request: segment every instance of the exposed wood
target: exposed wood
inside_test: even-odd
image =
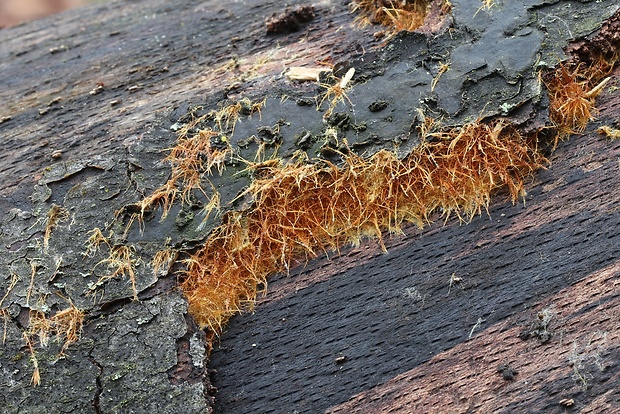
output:
[[[271,282],[268,295],[258,304],[253,314],[235,317],[212,355],[211,365],[219,371],[212,378],[220,391],[215,404],[218,412],[254,411],[281,412],[280,407],[293,406],[300,412],[410,413],[447,412],[565,412],[561,400],[574,400],[573,411],[587,413],[613,411],[620,403],[616,390],[620,384],[618,344],[620,340],[620,264],[617,253],[620,247],[618,181],[620,145],[597,134],[593,124],[584,136],[576,137],[558,147],[548,171],[541,172],[529,186],[525,204],[514,205],[498,199],[488,213],[463,226],[455,220],[439,222],[422,232],[410,227],[405,236],[388,239],[386,255],[375,242],[341,252],[343,256],[315,261]],[[617,120],[620,103],[617,97],[601,97],[601,125]],[[499,367],[510,366],[518,373],[506,380]]]
[[[455,127],[478,117],[506,116],[529,132],[548,124],[547,101],[534,67],[553,66],[566,52],[586,61],[602,44],[606,52],[617,51],[618,6],[613,2],[532,2],[532,7],[509,1],[486,8],[472,0],[452,0],[453,14],[446,19],[435,0],[428,23],[417,33],[392,35],[374,26],[359,27],[347,1],[321,1],[296,13],[307,2],[235,2],[158,0],[102,3],[0,31],[0,137],[2,144],[0,171],[0,325],[4,327],[0,366],[0,405],[6,413],[49,412],[246,412],[565,412],[610,412],[620,404],[616,391],[620,386],[620,288],[618,182],[620,141],[611,139],[620,119],[620,71],[616,68],[598,96],[599,112],[584,134],[559,144],[548,169],[537,173],[522,204],[511,205],[500,192],[486,213],[465,224],[451,219],[385,238],[388,255],[373,241],[313,260],[285,275],[275,275],[254,311],[233,318],[209,357],[210,332],[197,329],[176,286],[184,265],[173,260],[160,267],[150,260],[166,247],[173,258],[183,259],[202,244],[219,218],[208,222],[203,231],[195,205],[175,206],[167,220],[159,222],[159,211],[127,228],[137,203],[166,181],[171,169],[162,160],[186,120],[246,97],[268,100],[261,117],[243,118],[231,138],[243,157],[257,152],[257,143],[242,142],[262,127],[283,123],[282,157],[300,148],[298,133],[320,138],[329,126],[363,156],[388,147],[404,157],[417,143],[418,108]],[[332,68],[339,80],[351,73],[349,99],[336,108],[342,120],[330,120],[315,109],[326,86],[287,79],[286,68]],[[250,180],[233,164],[211,180],[223,194],[225,209],[247,209],[251,199],[229,204]],[[73,331],[58,322],[70,309],[86,312],[80,341],[64,346]],[[33,331],[31,311],[51,327],[49,345]],[[40,387],[29,384],[34,372],[40,377]],[[315,151],[322,142],[312,142],[306,152]]]

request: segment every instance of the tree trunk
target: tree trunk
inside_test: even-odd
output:
[[[522,1],[483,7],[486,2],[454,0],[448,15],[433,2],[425,25],[413,33],[385,34],[383,27],[358,25],[347,2],[323,1],[303,10],[304,2],[255,2],[182,1],[113,1],[86,7],[0,31],[0,134],[2,138],[1,197],[0,313],[4,328],[0,366],[3,378],[0,405],[6,413],[237,412],[562,412],[569,407],[581,412],[606,412],[618,405],[620,309],[617,174],[620,144],[597,133],[599,126],[617,134],[620,101],[617,95],[620,73],[616,67],[598,100],[599,112],[583,133],[562,143],[551,153],[552,139],[540,133],[540,147],[547,147],[551,164],[526,185],[527,195],[517,205],[506,202],[506,193],[498,192],[485,213],[464,224],[454,218],[440,219],[422,230],[406,227],[403,235],[384,236],[386,255],[374,240],[311,260],[286,275],[275,275],[253,312],[233,317],[210,351],[211,331],[198,329],[176,284],[183,275],[183,259],[200,247],[225,214],[204,221],[199,210],[204,197],[173,207],[168,218],[160,221],[161,211],[149,211],[143,222],[131,224],[140,203],[171,176],[166,154],[176,141],[176,131],[202,115],[247,98],[265,104],[258,115],[240,118],[228,136],[237,157],[226,161],[224,172],[208,178],[221,195],[224,210],[247,211],[253,201],[241,196],[252,180],[243,162],[265,149],[286,160],[297,151],[338,164],[344,148],[368,157],[387,147],[403,159],[419,145],[420,112],[441,120],[445,128],[505,117],[526,134],[550,125],[548,96],[537,75],[568,56],[588,60],[588,53],[617,53],[618,6],[615,1],[569,2]],[[292,82],[283,71],[295,67],[329,68],[340,78],[354,67],[344,100],[320,102],[328,82]],[[166,247],[179,255],[159,269],[151,260]],[[336,145],[328,140],[328,130],[337,132]]]

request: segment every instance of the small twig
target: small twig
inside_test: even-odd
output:
[[[603,80],[591,90],[585,94],[585,97],[589,99],[598,96],[598,95],[609,81],[612,77],[608,77]]]
[[[487,321],[486,320],[479,317],[476,323],[472,328],[468,337],[468,339],[471,339],[476,328],[480,327],[481,324]]]

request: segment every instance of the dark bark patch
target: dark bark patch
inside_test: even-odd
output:
[[[303,25],[315,19],[315,14],[312,6],[306,6],[300,6],[292,9],[288,8],[281,14],[273,16],[266,22],[267,34],[271,35],[289,33],[299,31]]]

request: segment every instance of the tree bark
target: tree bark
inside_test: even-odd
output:
[[[603,412],[620,405],[618,355],[620,298],[617,173],[620,145],[597,134],[598,126],[618,127],[620,101],[615,93],[620,77],[617,67],[599,100],[599,114],[583,135],[561,143],[551,157],[551,166],[536,175],[522,204],[510,205],[500,192],[487,213],[465,225],[453,219],[386,239],[387,255],[373,242],[341,250],[340,255],[316,258],[287,275],[276,275],[253,313],[235,316],[209,355],[208,332],[199,329],[187,312],[187,301],[175,286],[184,266],[178,262],[157,271],[150,261],[157,251],[171,245],[183,258],[202,244],[220,219],[211,219],[203,229],[198,211],[177,205],[161,223],[157,212],[132,227],[127,226],[137,202],[167,181],[171,168],[163,160],[176,138],[175,131],[190,119],[246,97],[267,102],[259,117],[243,118],[230,138],[242,157],[251,159],[258,145],[244,142],[261,127],[281,125],[282,141],[277,154],[285,159],[301,148],[300,133],[320,137],[332,126],[354,151],[367,156],[387,147],[404,158],[418,143],[419,108],[453,128],[480,118],[506,117],[530,133],[549,124],[546,92],[538,80],[538,69],[555,66],[568,46],[583,53],[606,39],[611,53],[619,47],[611,29],[601,38],[599,28],[619,22],[616,2],[514,2],[483,9],[478,1],[452,1],[452,11],[445,19],[429,20],[419,32],[384,38],[378,27],[357,25],[346,1],[314,3],[312,18],[301,18],[290,11],[306,2],[256,2],[181,1],[112,1],[0,31],[0,133],[3,153],[0,169],[0,314],[4,328],[0,404],[6,413],[239,412],[561,412],[570,406],[580,412]],[[325,88],[313,82],[290,82],[282,71],[295,66],[320,67],[333,63],[335,72],[356,68],[351,89],[335,111],[346,115],[347,125],[326,118],[314,107]],[[86,313],[80,340],[67,346],[66,330],[45,344],[33,323],[40,315],[49,323],[66,308]],[[221,176],[211,177],[227,209],[245,209],[236,199],[251,179],[232,161]],[[115,269],[106,258],[128,246],[136,272],[108,277]],[[107,239],[96,252],[84,245],[97,227]],[[325,142],[316,142],[305,151],[320,158]],[[38,387],[30,384],[37,365],[42,380]],[[49,213],[63,211],[54,227]]]

